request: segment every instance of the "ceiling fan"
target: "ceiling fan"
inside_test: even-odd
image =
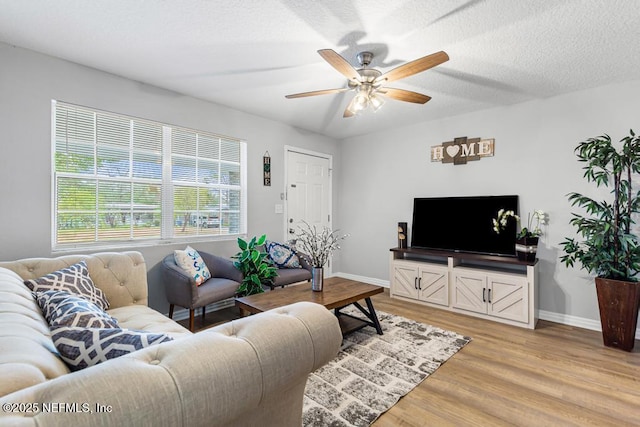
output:
[[[344,92],[353,90],[357,93],[344,111],[343,117],[347,118],[353,116],[370,105],[374,111],[378,110],[384,102],[384,96],[397,100],[421,104],[428,102],[432,98],[426,95],[407,90],[387,87],[385,85],[390,82],[402,79],[427,70],[443,63],[449,60],[448,54],[442,51],[420,58],[397,67],[383,74],[378,70],[367,67],[373,59],[373,53],[366,51],[358,53],[356,57],[361,67],[360,69],[356,69],[346,60],[332,49],[322,49],[317,52],[334,68],[348,79],[348,87],[344,88],[319,90],[315,91],[286,95],[288,99]]]

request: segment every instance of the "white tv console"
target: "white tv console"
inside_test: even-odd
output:
[[[538,273],[537,260],[533,262],[520,261],[515,257],[474,254],[429,250],[414,248],[392,248],[390,254],[390,293],[391,297],[419,303],[430,306],[525,328],[534,329],[538,319]]]

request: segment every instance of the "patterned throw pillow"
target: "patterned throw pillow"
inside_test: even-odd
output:
[[[42,311],[50,327],[66,326],[75,327],[108,328],[119,328],[117,320],[110,316],[96,305],[80,297],[71,294],[66,291],[51,291],[34,293],[36,300]]]
[[[285,244],[275,242],[267,241],[265,247],[271,259],[278,268],[301,268],[300,262],[295,250],[289,246]]]
[[[42,292],[50,290],[62,290],[81,297],[95,304],[103,310],[108,309],[109,304],[102,290],[96,287],[90,277],[85,261],[80,262],[55,272],[48,274],[37,279],[33,279],[24,281],[25,285],[34,292]]]
[[[199,286],[211,277],[211,273],[200,255],[197,251],[189,246],[184,250],[174,250],[174,258],[177,265],[187,272],[195,281],[197,286]]]
[[[138,350],[165,342],[174,340],[169,335],[115,328],[110,329],[70,327],[64,326],[51,329],[52,339],[60,355],[72,371],[77,371],[133,352]]]

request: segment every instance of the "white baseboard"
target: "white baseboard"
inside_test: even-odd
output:
[[[588,319],[565,314],[539,310],[539,319],[581,328],[597,331],[602,331],[601,324],[599,320]],[[637,328],[635,335],[635,339],[640,339],[640,328]]]
[[[590,319],[559,313],[551,312],[543,310],[539,310],[539,319],[581,328],[597,331],[601,331],[601,325],[599,320]],[[345,273],[335,273],[334,276],[361,282],[390,288],[390,284],[389,281],[373,278]],[[640,340],[640,327],[636,331],[635,338]]]
[[[385,280],[374,278],[338,272],[333,274],[333,276],[352,280],[370,284],[384,287],[389,288],[390,284],[388,280]]]

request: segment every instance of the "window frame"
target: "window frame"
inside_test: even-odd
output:
[[[53,99],[51,103],[51,242],[52,252],[62,252],[83,249],[97,250],[164,245],[177,243],[234,240],[238,237],[246,236],[247,222],[247,143],[241,139],[214,133],[108,111]],[[162,131],[160,154],[161,172],[159,181],[160,189],[160,237],[137,237],[131,234],[136,230],[130,217],[130,230],[128,238],[101,240],[98,235],[101,211],[98,200],[98,182],[106,182],[112,180],[94,168],[91,174],[62,171],[57,170],[56,157],[57,149],[56,112],[59,105],[89,111],[94,114],[102,114],[127,119],[132,127],[137,121],[160,126]],[[237,231],[220,234],[190,234],[179,236],[175,234],[175,223],[174,184],[172,166],[172,137],[173,131],[190,132],[209,138],[213,138],[221,146],[222,142],[234,144],[238,144],[239,184],[223,184],[220,174],[216,183],[211,184],[199,182],[197,177],[190,181],[183,181],[182,184],[193,187],[216,190],[219,194],[225,190],[239,192],[238,211],[238,224]],[[59,232],[58,221],[60,213],[58,209],[58,184],[60,179],[79,177],[96,181],[96,206],[92,213],[96,217],[94,241],[59,242]],[[126,177],[119,176],[115,181],[130,184],[133,190],[135,184],[150,182],[152,179],[135,177],[133,166]],[[236,165],[235,161],[225,161],[219,156],[212,162],[217,162],[219,174],[223,164]],[[94,150],[93,157],[94,165],[98,158],[97,147],[97,135],[94,134],[93,146]],[[129,143],[127,152],[131,159],[139,152]],[[200,218],[202,207],[196,206],[195,217]],[[129,209],[132,214],[135,210],[135,206],[131,201]],[[199,162],[205,157],[199,157],[197,152],[195,159]],[[200,233],[202,227],[198,226],[195,233]],[[218,218],[222,222],[222,213]],[[221,212],[222,206],[219,198]],[[227,214],[231,215],[229,208]]]

